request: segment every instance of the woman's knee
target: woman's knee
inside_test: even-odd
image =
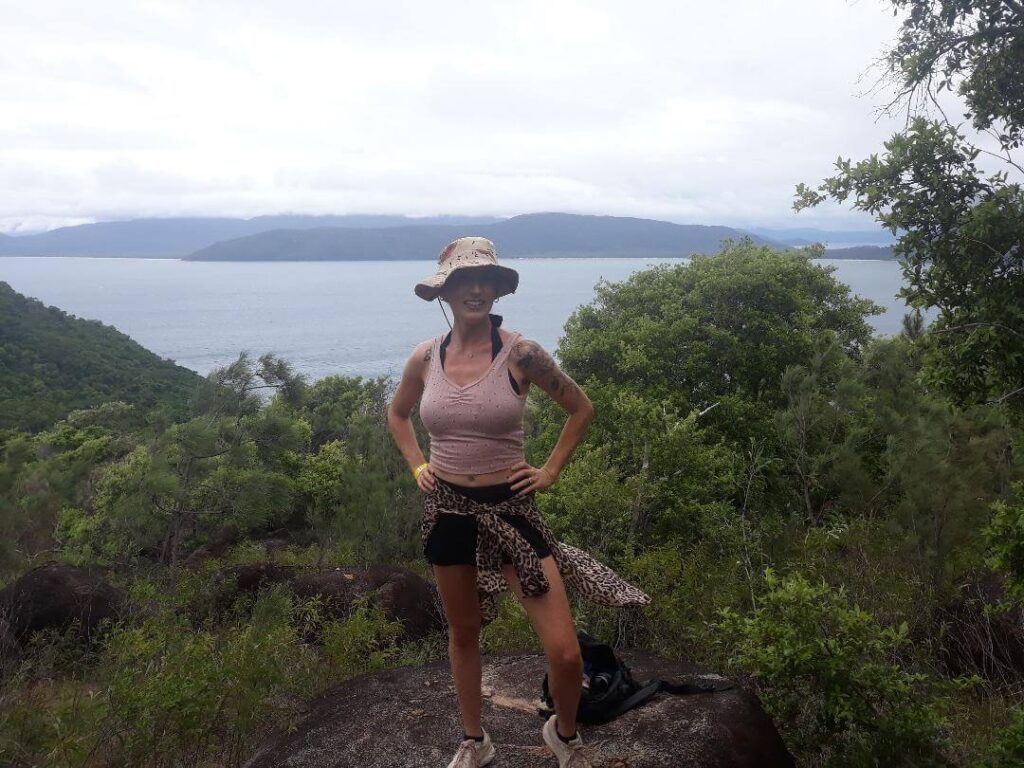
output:
[[[578,642],[561,643],[548,650],[547,655],[550,664],[554,667],[567,672],[582,672],[582,659]]]

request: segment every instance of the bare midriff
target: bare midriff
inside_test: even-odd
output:
[[[457,474],[443,471],[437,468],[431,467],[431,474],[449,482],[465,486],[481,486],[501,484],[509,481],[509,477],[512,473],[512,467],[501,470],[480,474]]]

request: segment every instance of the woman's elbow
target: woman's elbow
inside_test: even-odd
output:
[[[409,420],[409,414],[403,414],[400,410],[395,407],[395,403],[393,402],[388,405],[386,413],[386,419],[389,429],[393,432],[403,422]]]
[[[585,394],[581,393],[581,400],[575,412],[583,423],[584,425],[588,425],[593,419],[595,412],[592,402],[589,399]]]

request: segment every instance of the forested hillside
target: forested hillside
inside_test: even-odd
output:
[[[34,431],[48,426],[74,409],[85,408],[116,400],[149,408],[160,405],[173,417],[180,417],[200,378],[193,372],[155,355],[119,331],[100,322],[81,319],[18,293],[5,283],[0,282],[0,430],[13,428]]]

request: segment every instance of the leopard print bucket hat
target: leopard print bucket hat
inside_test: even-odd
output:
[[[494,273],[497,279],[498,297],[514,293],[518,287],[519,275],[515,270],[498,264],[494,244],[488,239],[481,237],[462,237],[450,243],[439,253],[437,270],[435,274],[416,284],[414,291],[422,299],[431,301],[437,298],[449,276],[458,269],[469,268],[485,268]]]

